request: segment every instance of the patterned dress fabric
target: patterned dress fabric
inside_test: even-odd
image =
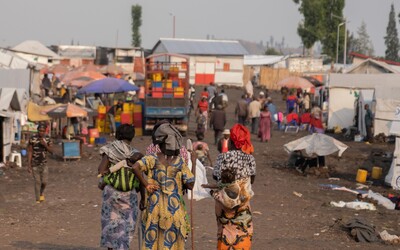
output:
[[[39,137],[38,134],[34,134],[29,140],[29,144],[32,145],[33,150],[32,155],[32,164],[33,168],[35,166],[46,165],[47,161],[47,149],[42,145]],[[43,137],[46,142],[50,147],[52,143],[50,137],[46,135],[46,136]]]
[[[226,153],[217,155],[217,164],[214,170],[214,175],[219,181],[221,178],[221,170],[228,169],[235,173],[235,183],[213,193],[213,196],[216,201],[215,208],[218,230],[217,234],[218,238],[217,249],[222,250],[247,250],[251,248],[253,233],[253,225],[250,204],[250,200],[254,194],[251,188],[250,177],[256,173],[256,166],[254,157],[239,150],[233,150]]]
[[[216,180],[221,180],[221,172],[226,169],[232,170],[235,175],[235,181],[240,179],[249,177],[256,174],[256,165],[254,156],[245,153],[240,150],[231,150],[226,153],[217,155],[217,163],[213,171],[213,175],[218,178]]]
[[[137,195],[135,190],[123,192],[117,190],[110,185],[106,185],[103,191],[103,201],[101,213],[101,224],[102,228],[101,235],[101,239],[100,243],[101,247],[106,247],[116,249],[128,249],[133,238],[138,210],[138,204]],[[125,142],[117,140],[100,148],[100,155],[106,154],[110,162],[109,167],[120,161],[124,160],[134,154],[137,150]]]
[[[129,248],[134,235],[135,226],[137,218],[137,212],[138,202],[135,190],[126,192],[118,191],[109,185],[106,185],[103,191],[103,202],[101,214],[101,222],[102,228],[101,241],[100,243],[101,247],[106,247],[118,250],[124,250]]]
[[[147,194],[146,205],[146,209],[142,214],[142,218],[143,242],[142,249],[162,250],[167,249],[177,250],[184,249],[185,240],[190,230],[190,226],[183,198],[183,185],[194,182],[194,177],[182,157],[178,157],[174,162],[166,166],[160,163],[156,155],[149,155],[144,157],[138,162],[141,166],[141,170],[146,173],[149,183],[159,185],[160,189],[151,194]]]

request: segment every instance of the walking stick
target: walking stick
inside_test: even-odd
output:
[[[190,208],[190,214],[191,222],[190,220],[191,228],[191,249],[193,250],[195,249],[194,244],[194,218],[193,205],[194,185],[192,189],[191,189]],[[197,159],[195,154],[193,151],[193,147],[192,142],[189,138],[187,141],[187,149],[190,153],[192,165],[192,172],[194,176],[194,179],[196,179],[196,163]]]

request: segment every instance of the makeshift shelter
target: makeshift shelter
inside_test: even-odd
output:
[[[399,90],[400,74],[331,74],[329,84],[329,103],[328,124],[328,128],[332,128],[336,126],[343,128],[347,128],[353,126],[356,113],[355,104],[359,97],[361,91],[365,104],[367,101],[367,96],[370,96],[372,90],[374,93],[372,103],[372,110],[375,114],[374,129],[374,135],[381,133],[388,135],[391,121],[398,120],[393,116],[397,105],[400,105]],[[364,118],[362,113],[360,119]],[[374,104],[377,107],[373,109]]]
[[[366,104],[368,104],[371,110],[375,110],[375,103],[374,96],[375,90],[371,90],[367,89],[369,90],[360,90],[358,95],[359,95],[358,99],[356,101],[356,108],[355,106],[356,111],[355,111],[357,116],[356,117],[358,130],[363,137],[365,137],[367,133],[366,134],[365,117],[366,111],[364,108]]]
[[[385,183],[388,185],[392,186],[393,189],[400,190],[400,122],[393,122],[390,129],[389,134],[392,135],[396,136],[395,145],[395,149],[393,154],[393,158],[391,166],[385,178]]]
[[[26,107],[28,100],[28,96],[25,89],[19,88],[20,89],[12,88],[0,88],[0,142],[2,150],[0,150],[0,160],[4,162],[6,161],[6,157],[11,153],[11,147],[13,143],[19,142],[21,133],[21,127],[25,124],[26,118]]]
[[[59,106],[63,104],[58,104],[42,106],[36,104],[32,102],[29,102],[28,105],[27,110],[28,120],[34,122],[44,121],[48,121],[52,119],[51,117],[46,114],[45,113],[44,111],[49,110],[50,110]]]
[[[313,134],[306,136],[290,142],[284,145],[284,149],[289,153],[296,151],[301,151],[303,155],[310,157],[315,156],[325,156],[333,154],[337,152],[340,158],[343,153],[348,147],[348,146],[330,136],[323,134],[317,133],[313,133]]]

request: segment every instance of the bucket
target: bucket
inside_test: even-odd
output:
[[[28,155],[27,154],[27,153],[26,149],[22,149],[21,151],[21,155],[24,156]]]
[[[90,137],[89,140],[89,142],[90,144],[94,144],[95,142],[95,138],[94,137]]]
[[[367,174],[368,176],[368,171],[364,169],[358,169],[356,179],[357,182],[361,183],[365,183],[366,182]]]
[[[372,172],[371,176],[373,180],[374,179],[377,180],[381,178],[382,174],[382,169],[383,168],[379,167],[376,166],[372,168]]]

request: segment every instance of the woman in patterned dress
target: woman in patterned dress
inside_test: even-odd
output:
[[[254,194],[250,186],[254,182],[256,171],[255,159],[251,154],[254,150],[250,140],[250,134],[245,126],[237,124],[232,127],[230,132],[231,146],[229,151],[223,154],[219,154],[217,158],[217,163],[213,173],[214,178],[219,182],[221,179],[221,172],[228,169],[235,175],[235,182],[220,192],[213,193],[213,196],[216,201],[215,210],[217,219],[218,231],[218,241],[217,249],[222,250],[240,249],[242,250],[251,249],[252,238],[253,234],[253,228],[252,217],[250,207],[250,200]]]
[[[99,188],[103,190],[102,196],[103,202],[101,212],[101,224],[102,228],[100,245],[109,249],[129,249],[134,233],[137,216],[138,204],[137,195],[135,189],[125,192],[117,190],[110,185],[106,185],[102,178],[99,184]],[[113,165],[132,156],[132,155],[138,151],[130,145],[135,133],[134,127],[127,124],[123,124],[116,130],[116,140],[109,144],[100,148],[100,153],[102,156],[102,160],[98,168],[98,173],[104,175],[109,172],[109,168]]]
[[[183,191],[185,188],[192,189],[195,181],[194,174],[190,171],[180,153],[182,138],[179,132],[170,123],[164,123],[155,128],[153,135],[153,144],[159,146],[161,151],[144,157],[132,166],[135,174],[147,191],[145,207],[142,216],[142,222],[143,238],[142,249],[162,250],[166,249],[179,250],[184,249],[185,241],[190,230],[190,226],[183,198]],[[146,174],[147,180],[142,176],[142,172]],[[195,163],[195,158],[191,160]]]

